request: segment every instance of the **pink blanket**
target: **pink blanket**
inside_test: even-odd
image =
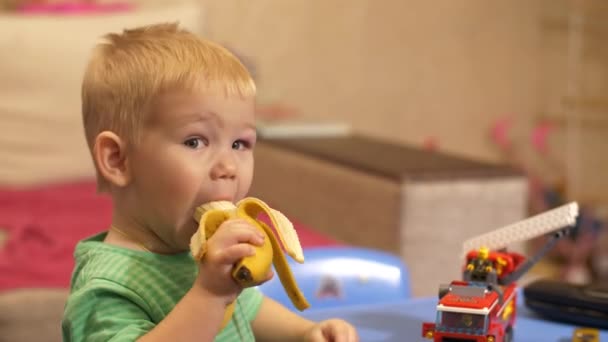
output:
[[[73,252],[75,244],[82,238],[101,232],[108,227],[111,217],[111,204],[108,197],[95,194],[95,183],[88,181],[77,183],[56,185],[25,190],[0,189],[0,229],[7,231],[9,235],[6,244],[0,252],[0,290],[29,287],[68,287],[73,264]],[[294,222],[304,248],[314,246],[336,244],[333,240],[295,222]]]

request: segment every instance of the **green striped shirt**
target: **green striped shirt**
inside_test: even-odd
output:
[[[163,255],[126,249],[104,243],[106,232],[81,241],[76,247],[75,256],[76,263],[71,282],[71,292],[65,307],[62,328],[64,341],[134,341],[152,329],[164,319],[191,287],[197,274],[198,267],[189,253],[173,255]],[[216,341],[254,341],[250,323],[256,315],[262,301],[262,294],[255,288],[247,288],[238,296],[233,320],[216,336]]]

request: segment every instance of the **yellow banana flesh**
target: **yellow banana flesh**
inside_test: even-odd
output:
[[[301,264],[304,260],[303,252],[293,225],[283,214],[269,207],[259,199],[253,198],[246,198],[235,205],[226,201],[208,203],[197,208],[194,215],[195,220],[199,222],[199,229],[191,239],[190,247],[193,257],[199,261],[203,260],[206,250],[206,240],[211,237],[223,222],[231,218],[242,218],[248,221],[266,235],[262,246],[254,246],[256,255],[244,258],[235,265],[232,273],[233,279],[243,287],[249,287],[259,285],[266,280],[271,267],[274,266],[282,284],[294,306],[300,310],[304,310],[310,306],[297,284],[281,247],[280,240],[287,253],[295,260]],[[260,213],[265,213],[270,217],[277,234],[267,225],[257,218]],[[222,328],[227,324],[233,314],[228,312],[234,309],[234,302],[227,308]]]
[[[194,259],[201,262],[206,252],[206,241],[219,227],[224,221],[232,217],[230,209],[235,207],[231,202],[216,202],[211,204],[203,205],[197,208],[194,214],[195,220],[199,222],[199,229],[191,238],[190,249]],[[232,317],[235,307],[235,300],[226,307],[226,308],[221,326],[221,330],[228,324]]]
[[[199,223],[199,227],[196,233],[191,238],[190,249],[194,258],[198,261],[202,260],[206,252],[206,240],[215,233],[215,232],[223,222],[232,217],[231,212],[225,208],[230,208],[227,204],[215,205],[211,205],[204,205],[196,209],[194,216],[195,220]]]

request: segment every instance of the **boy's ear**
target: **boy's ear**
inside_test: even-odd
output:
[[[98,170],[101,175],[108,183],[118,187],[123,187],[129,184],[131,180],[131,173],[127,156],[127,147],[125,142],[119,136],[112,132],[108,131],[103,131],[96,138],[93,150],[93,157],[97,166]]]

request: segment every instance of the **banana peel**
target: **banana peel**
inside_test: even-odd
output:
[[[234,267],[232,273],[233,279],[244,288],[259,285],[265,281],[273,265],[287,294],[294,306],[302,312],[310,306],[297,284],[284,254],[283,250],[294,260],[299,263],[304,263],[304,254],[297,235],[292,223],[280,212],[271,208],[264,202],[256,198],[249,197],[239,201],[236,205],[227,201],[217,201],[204,204],[197,208],[194,214],[194,218],[199,224],[198,230],[192,237],[190,243],[191,252],[195,260],[202,261],[206,253],[206,242],[217,230],[224,221],[235,218],[245,219],[265,235],[264,243],[260,246],[254,246],[255,254],[240,260]],[[226,308],[222,329],[231,318],[234,310],[234,303],[232,303]],[[275,230],[257,218],[260,214],[267,214]]]

